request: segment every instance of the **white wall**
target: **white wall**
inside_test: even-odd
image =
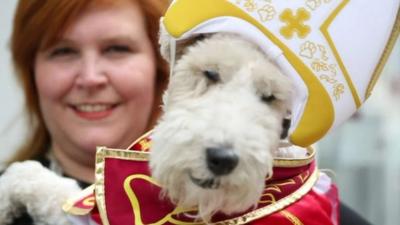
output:
[[[13,72],[10,59],[9,42],[9,38],[12,26],[12,19],[17,0],[1,0],[0,5],[0,84],[0,161],[2,161],[14,150],[25,133],[25,129],[23,128],[22,115],[23,102],[21,92],[13,76]]]

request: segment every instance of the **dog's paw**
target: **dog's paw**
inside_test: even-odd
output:
[[[43,224],[68,224],[66,217],[62,209],[62,205],[66,199],[81,190],[76,181],[66,178],[61,177],[43,166],[39,163],[34,161],[26,161],[24,162],[18,162],[11,164],[5,172],[0,178],[0,221],[9,221],[20,213],[21,209],[25,209],[32,217],[36,223]]]

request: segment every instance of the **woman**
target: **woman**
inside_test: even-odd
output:
[[[164,88],[167,76],[166,66],[157,51],[157,35],[159,18],[167,6],[167,1],[155,0],[95,0],[87,1],[73,0],[51,1],[36,0],[32,1],[20,1],[16,13],[11,41],[12,54],[18,78],[23,87],[27,105],[27,112],[31,122],[32,135],[10,162],[41,158],[49,152],[52,166],[59,168],[67,175],[85,182],[93,182],[93,175],[95,147],[101,145],[118,148],[124,148],[153,125],[159,111],[160,95]]]
[[[160,99],[167,80],[167,66],[158,53],[158,21],[168,5],[168,0],[57,0],[22,0],[17,6],[11,42],[12,56],[18,79],[23,87],[32,134],[8,163],[34,159],[60,174],[80,181],[82,187],[94,181],[95,147],[100,145],[116,148],[126,148],[133,141],[153,126],[159,112]],[[12,224],[29,224],[33,222],[26,214]]]

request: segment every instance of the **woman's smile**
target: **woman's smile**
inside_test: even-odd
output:
[[[118,103],[113,103],[115,104],[109,103],[80,103],[82,104],[78,104],[70,105],[70,106],[77,116],[83,119],[90,120],[101,120],[110,117],[114,111],[120,104]]]

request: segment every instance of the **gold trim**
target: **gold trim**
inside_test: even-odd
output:
[[[353,98],[357,108],[361,107],[361,100],[354,85],[346,68],[330,35],[329,36],[328,28],[339,13],[345,6],[349,1],[350,0],[343,0],[339,5],[333,12],[323,23],[320,28],[321,31],[323,35],[327,41],[339,65],[340,69],[341,69],[349,87],[353,96]]]
[[[154,185],[159,186],[154,179],[149,176],[142,174],[136,174],[129,176],[125,179],[123,184],[125,192],[129,199],[132,209],[135,220],[134,225],[144,225],[141,215],[141,210],[140,206],[139,201],[135,193],[131,188],[130,183],[133,180],[137,179],[141,179],[146,181]],[[186,225],[200,225],[205,224],[197,221],[191,222],[185,222],[174,218],[173,216],[183,213],[188,213],[194,210],[185,210],[176,206],[175,209],[171,212],[166,215],[160,220],[156,222],[147,225],[161,225],[165,224]]]
[[[274,158],[273,165],[275,167],[281,167],[288,168],[299,167],[304,166],[309,164],[314,160],[315,156],[315,149],[312,147],[310,146],[306,148],[307,150],[307,156],[303,158],[296,159],[280,158],[278,157]]]
[[[105,200],[104,179],[105,158],[106,154],[106,147],[97,147],[96,158],[96,164],[95,179],[95,194],[97,205],[101,219],[103,225],[110,225],[107,215],[106,210]]]
[[[291,194],[277,201],[273,204],[264,207],[250,212],[243,215],[239,217],[223,221],[212,223],[212,225],[239,225],[246,224],[250,222],[261,218],[267,216],[284,208],[297,201],[309,192],[317,181],[319,177],[319,172],[317,168],[316,168],[313,173],[303,186],[301,186],[298,190]]]
[[[151,130],[142,135],[138,138],[132,143],[131,143],[127,149],[131,149],[134,145],[139,143],[141,140],[150,135],[153,131],[153,129],[151,129]]]
[[[102,150],[103,157],[110,157],[118,159],[126,159],[140,161],[149,161],[149,152],[138,151],[134,151],[125,149],[118,149],[103,147],[101,147],[101,152]]]
[[[367,88],[367,90],[365,94],[365,99],[369,98],[371,94],[373,89],[375,86],[390,55],[393,49],[400,34],[400,9],[399,7],[395,21],[395,23],[393,26],[391,34],[382,54],[377,66],[374,71],[370,82]]]
[[[94,194],[94,190],[95,186],[93,184],[83,190],[79,193],[66,201],[63,205],[62,207],[63,211],[69,214],[76,215],[85,215],[92,210],[90,209],[85,209],[74,207],[74,206],[76,202],[81,200],[87,196]],[[92,208],[96,206],[94,204]]]
[[[294,215],[288,211],[286,210],[282,210],[280,213],[286,218],[294,225],[303,225],[303,224],[299,218],[298,218]]]

